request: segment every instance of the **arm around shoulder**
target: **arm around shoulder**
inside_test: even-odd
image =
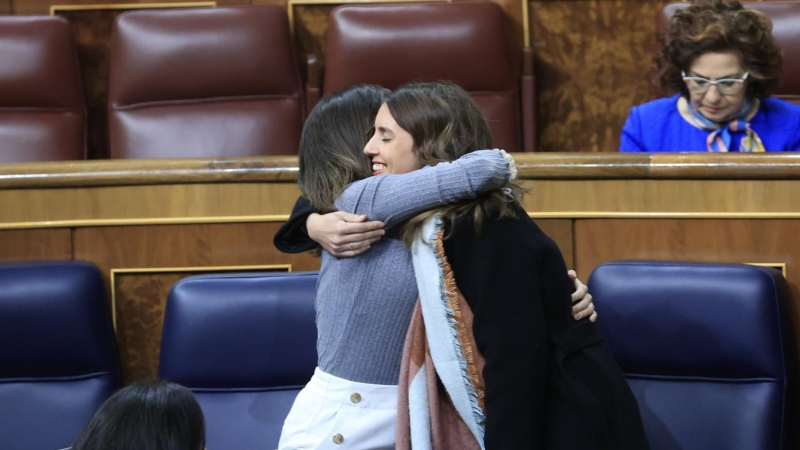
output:
[[[371,220],[379,220],[391,227],[421,212],[446,204],[474,197],[479,193],[500,187],[508,182],[510,178],[509,164],[499,150],[481,150],[467,154],[455,161],[427,167],[403,175],[379,175],[355,182],[347,187],[336,202],[338,210],[365,215]]]

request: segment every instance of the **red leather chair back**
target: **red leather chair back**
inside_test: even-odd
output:
[[[514,152],[522,150],[517,81],[514,76],[505,32],[503,11],[496,3],[480,3],[402,4],[380,5],[348,5],[339,7],[332,13],[328,32],[323,92],[329,93],[355,84],[371,83],[394,89],[410,81],[428,81],[445,80],[454,82],[469,92],[489,122],[495,146]]]
[[[772,96],[800,105],[800,1],[768,1],[766,2],[753,2],[743,3],[744,7],[765,13],[771,20],[773,24],[773,35],[783,51],[783,60],[784,68],[782,84]],[[672,3],[665,6],[661,13],[657,18],[657,32],[665,30],[670,18],[680,9],[687,7],[688,3]]]
[[[78,64],[76,47],[70,24],[64,18],[41,16],[0,16],[0,163],[15,162],[72,160],[83,160],[86,155],[86,116]]]
[[[114,25],[112,36],[109,100],[110,153],[112,158],[161,158],[275,155],[296,154],[303,120],[303,105],[301,83],[293,50],[285,11],[277,6],[263,6],[161,11],[136,11],[120,15]]]

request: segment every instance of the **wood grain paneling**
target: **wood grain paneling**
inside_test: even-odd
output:
[[[0,190],[0,224],[23,223],[20,227],[27,227],[24,222],[38,222],[45,225],[49,222],[94,220],[102,222],[125,220],[141,221],[151,219],[183,219],[201,221],[216,217],[229,218],[227,222],[237,222],[253,216],[276,214],[288,215],[299,193],[296,184],[243,184],[136,186],[92,188],[12,190]]]
[[[200,274],[203,267],[230,267],[290,264],[292,271],[318,270],[320,261],[309,254],[287,255],[279,252],[272,244],[272,239],[280,224],[270,223],[247,224],[181,225],[82,228],[75,230],[75,258],[90,261],[97,265],[111,288],[110,276],[112,269],[139,269],[133,272],[116,275],[114,293],[119,345],[125,379],[127,382],[156,374],[164,306],[167,292],[175,281],[194,272],[147,273],[148,268],[197,268]]]
[[[627,259],[738,263],[786,263],[786,275],[793,292],[793,300],[790,311],[800,349],[800,250],[800,220],[661,220],[576,220],[575,227],[576,268],[585,278],[599,265],[606,262]]]
[[[0,231],[0,262],[47,260],[72,260],[72,242],[71,229],[57,229],[21,230],[10,230]]]
[[[639,1],[617,0],[542,0],[529,3],[531,40],[535,53],[536,98],[538,151],[597,151],[616,152],[619,147],[619,135],[632,106],[642,103],[648,99],[649,84],[647,77],[651,65],[655,40],[655,14],[672,0],[645,0]]]
[[[767,181],[681,180],[548,180],[526,182],[523,186],[530,187],[532,193],[526,196],[523,202],[526,210],[536,218],[574,217],[579,218],[602,217],[697,217],[716,218],[747,217],[800,217],[800,194],[796,188],[797,182],[786,180]]]
[[[128,160],[18,163],[0,165],[0,189],[15,189],[116,186],[232,183],[258,182],[267,183],[295,183],[298,172],[298,158],[294,156],[268,156],[259,157]],[[698,153],[602,153],[596,154],[552,153],[514,154],[519,178],[530,180],[676,179],[681,180],[800,180],[800,154],[788,152],[773,154],[733,153],[718,154]]]
[[[11,0],[0,0],[0,15],[3,15],[12,14],[12,4]]]

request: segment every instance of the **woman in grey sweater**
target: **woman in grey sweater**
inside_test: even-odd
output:
[[[433,167],[392,167],[378,163],[372,168],[359,150],[366,142],[372,121],[387,91],[373,86],[357,86],[328,96],[312,111],[304,128],[300,149],[300,189],[315,210],[324,213],[336,210],[355,212],[386,223],[387,237],[373,244],[369,252],[354,258],[338,258],[324,251],[317,293],[318,367],[312,380],[299,395],[284,425],[279,448],[393,448],[398,378],[403,343],[417,294],[410,254],[403,242],[395,238],[396,225],[425,210],[470,198],[508,183],[511,175],[509,165],[501,152],[492,150],[474,152],[458,160]],[[391,175],[395,168],[399,173],[414,170],[406,175]],[[381,176],[370,177],[371,172],[379,172]]]

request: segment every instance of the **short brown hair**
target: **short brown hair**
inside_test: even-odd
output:
[[[688,91],[681,77],[681,71],[687,71],[696,58],[708,52],[732,51],[740,55],[742,67],[749,72],[748,81],[748,97],[765,98],[777,87],[782,72],[783,60],[781,51],[772,34],[772,22],[762,12],[746,9],[736,0],[700,0],[695,4],[684,9],[678,10],[670,20],[667,30],[658,37],[662,47],[655,59],[655,65],[658,72],[658,84],[663,94],[678,91],[688,98]]]

